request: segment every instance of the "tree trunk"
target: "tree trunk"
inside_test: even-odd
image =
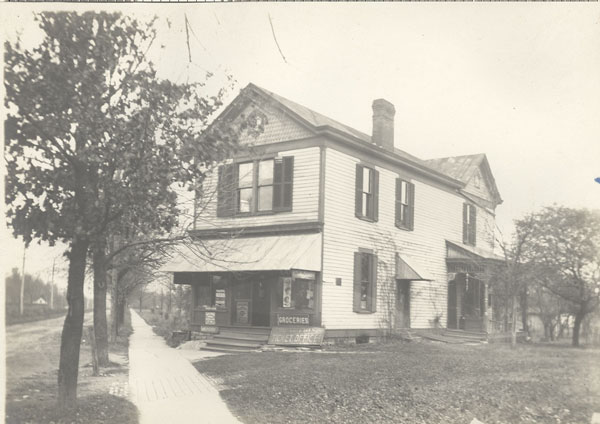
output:
[[[107,280],[106,259],[106,253],[103,243],[93,248],[93,275],[94,303],[93,314],[95,339],[98,356],[98,362],[100,367],[105,367],[109,365],[107,320],[106,309]]]
[[[117,314],[118,320],[118,326],[121,326],[124,322],[125,309],[125,305],[126,303],[124,299],[120,300],[119,299],[118,305],[119,303],[118,312],[118,316]],[[120,327],[117,327],[117,331],[118,329]]]
[[[529,335],[528,318],[528,291],[527,286],[526,284],[521,294],[521,300],[520,304],[521,308],[521,318],[523,329],[526,335]]]
[[[517,320],[516,311],[516,305],[517,303],[516,296],[512,296],[512,303],[511,307],[512,311],[511,335],[511,348],[516,348],[516,324]]]
[[[111,284],[111,320],[110,339],[113,344],[116,340],[118,335],[118,290],[117,283],[116,272],[114,269],[112,273]]]
[[[573,331],[572,340],[572,346],[577,347],[581,346],[580,345],[580,331],[582,322],[585,316],[585,312],[579,311],[575,316]]]
[[[58,380],[58,404],[60,408],[70,408],[75,406],[77,395],[77,386],[80,348],[84,316],[84,295],[83,291],[87,253],[89,242],[76,236],[72,242],[69,257],[69,265],[67,294],[68,312],[64,322],[61,340]]]

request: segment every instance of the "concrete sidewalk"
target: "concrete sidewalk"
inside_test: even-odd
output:
[[[129,340],[129,396],[138,408],[140,413],[140,424],[159,423],[195,424],[240,423],[231,413],[217,391],[205,377],[201,375],[181,353],[182,351],[170,348],[161,337],[154,334],[151,328],[135,311],[131,310],[132,327],[134,331]]]

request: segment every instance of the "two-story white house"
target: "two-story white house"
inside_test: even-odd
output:
[[[277,326],[323,326],[326,339],[374,337],[389,329],[438,327],[485,331],[488,325],[489,301],[484,274],[486,263],[493,259],[495,209],[502,201],[484,154],[426,160],[422,160],[394,147],[394,105],[382,99],[373,101],[373,134],[367,135],[252,84],[244,88],[213,125],[244,119],[252,125],[242,133],[240,151],[205,179],[197,199],[195,225],[192,233],[198,244],[182,252],[164,268],[173,273],[175,283],[192,285],[193,298],[192,329],[213,332],[227,328],[265,330]]]

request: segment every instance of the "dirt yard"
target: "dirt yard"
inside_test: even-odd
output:
[[[128,330],[124,331],[116,344],[110,347],[111,366],[101,370],[101,375],[96,377],[92,375],[90,346],[85,331],[81,347],[78,392],[78,408],[68,413],[56,410],[57,375],[61,332],[64,318],[57,318],[6,327],[7,344],[6,423],[84,423],[88,424],[105,423],[137,423],[137,408],[126,399],[128,378],[127,349]],[[86,314],[86,327],[91,324],[91,314]]]
[[[408,343],[395,342],[381,345],[363,345],[321,353],[292,353],[270,352],[224,356],[195,363],[196,369],[223,383],[221,394],[231,409],[246,423],[425,423],[469,423],[474,417],[485,423],[589,423],[593,412],[600,412],[600,350],[575,349],[563,346],[520,346],[515,351],[504,345],[482,345],[478,346],[448,345],[429,342]]]

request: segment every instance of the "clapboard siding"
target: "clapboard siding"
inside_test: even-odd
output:
[[[394,272],[396,251],[409,257],[427,271],[435,281],[413,282],[411,289],[411,327],[416,328],[425,328],[434,326],[436,317],[442,326],[446,326],[447,295],[446,239],[460,242],[462,238],[462,210],[463,198],[457,194],[434,187],[417,179],[411,179],[415,186],[415,206],[414,231],[406,231],[396,228],[394,224],[395,193],[394,189],[397,173],[379,167],[379,220],[375,224],[355,218],[354,204],[355,165],[360,159],[328,147],[326,154],[325,203],[324,213],[323,302],[323,324],[330,329],[355,328],[379,328],[390,319],[386,316],[395,296]],[[372,314],[360,314],[353,312],[352,304],[353,286],[353,253],[361,247],[373,249],[378,256],[378,289],[377,312]],[[342,286],[335,285],[336,277],[342,279]]]
[[[208,175],[203,185],[203,196],[198,202],[197,208],[199,212],[196,217],[195,224],[195,229],[201,230],[225,227],[240,227],[305,222],[318,220],[320,153],[319,147],[301,149],[278,152],[280,156],[294,156],[293,193],[293,208],[291,212],[286,212],[254,216],[222,217],[217,217],[216,211],[217,201],[216,189],[218,180],[218,173],[216,169]]]

